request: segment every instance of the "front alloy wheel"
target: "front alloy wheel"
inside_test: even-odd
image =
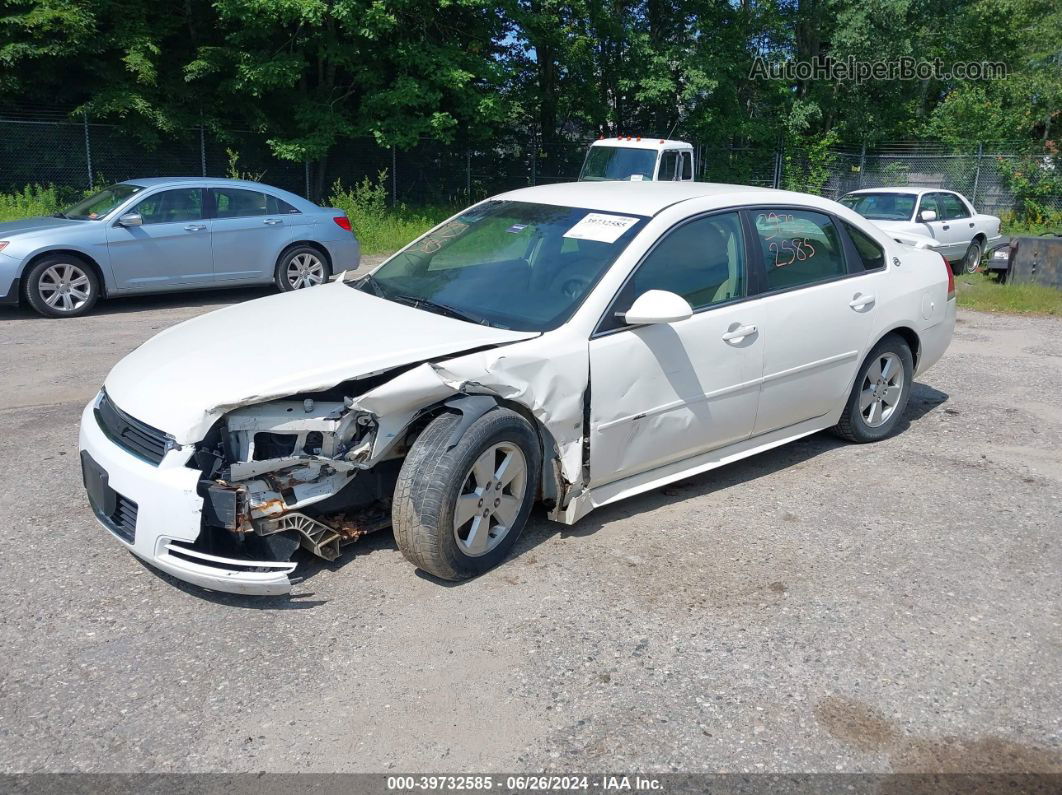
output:
[[[445,412],[431,421],[414,442],[401,468],[392,508],[393,532],[403,555],[416,566],[444,580],[463,580],[484,572],[501,562],[516,542],[528,518],[537,490],[537,474],[541,469],[541,453],[537,432],[521,415],[499,406],[476,419],[455,441],[463,415]]]
[[[527,486],[527,471],[526,460],[519,447],[511,443],[504,442],[491,446],[479,456],[466,476],[462,492],[456,502],[453,519],[454,536],[462,552],[471,557],[478,557],[488,553],[501,543],[517,522]]]
[[[32,267],[27,277],[26,296],[31,306],[41,314],[50,317],[73,317],[87,313],[97,301],[100,289],[99,282],[94,270],[82,260],[71,255],[54,255],[41,260]]]

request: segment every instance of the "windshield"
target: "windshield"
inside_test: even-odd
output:
[[[598,181],[619,180],[626,181],[653,180],[657,154],[655,149],[626,148],[602,146],[590,146],[580,177],[580,181]]]
[[[840,202],[869,220],[886,220],[909,221],[913,215],[917,197],[913,194],[885,193],[848,194]]]
[[[594,285],[645,223],[644,217],[595,212],[585,209],[505,201],[492,201],[473,207],[396,254],[368,277],[354,278],[352,286],[388,299],[473,322],[519,331],[543,331],[555,328],[571,316]]]
[[[75,204],[58,215],[62,217],[80,220],[97,220],[103,218],[132,195],[142,190],[141,186],[125,183],[121,183],[106,188]]]

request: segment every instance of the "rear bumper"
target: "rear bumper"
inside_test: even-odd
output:
[[[339,239],[320,241],[327,248],[331,262],[333,276],[345,270],[356,270],[360,262],[360,246],[355,236],[351,236]]]
[[[916,371],[916,376],[922,374],[942,357],[950,343],[953,335],[956,320],[957,302],[955,298],[947,299],[943,321],[922,330],[919,335],[920,339],[920,354]]]
[[[249,595],[274,595],[290,593],[290,576],[297,564],[293,562],[258,561],[212,556],[189,547],[200,536],[203,500],[198,493],[199,471],[184,466],[192,452],[191,446],[170,450],[157,467],[130,454],[110,440],[100,428],[93,413],[95,398],[83,411],[78,446],[106,473],[108,488],[136,505],[135,526],[122,534],[106,516],[96,515],[97,521],[120,543],[141,560],[179,579],[210,590]]]

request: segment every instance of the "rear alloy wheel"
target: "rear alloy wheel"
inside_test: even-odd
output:
[[[300,246],[288,250],[283,254],[277,267],[276,278],[277,287],[282,291],[292,291],[322,284],[330,278],[330,269],[323,255],[317,250],[308,246]]]
[[[463,416],[449,412],[434,419],[419,436],[404,461],[395,493],[392,515],[395,538],[405,557],[421,569],[445,580],[464,580],[490,569],[504,559],[522,532],[536,495],[541,456],[537,434],[525,419],[509,409],[497,408],[486,413],[468,427],[454,445],[453,436]]]
[[[88,313],[98,300],[100,289],[99,281],[92,267],[78,257],[71,255],[54,255],[43,258],[32,267],[27,277],[26,296],[31,306],[42,315],[49,317],[74,317]]]
[[[977,241],[973,241],[967,250],[962,262],[963,271],[967,273],[976,273],[980,265],[982,254],[982,248],[981,243]]]
[[[906,408],[913,380],[913,356],[907,343],[901,336],[890,334],[877,344],[865,361],[858,374],[851,394],[838,424],[833,430],[845,440],[861,443],[877,441],[886,437],[892,432]]]

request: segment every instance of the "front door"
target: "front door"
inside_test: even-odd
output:
[[[295,236],[295,230],[291,223],[297,211],[270,194],[252,190],[232,188],[213,188],[211,192],[215,206],[212,235],[214,268],[217,281],[268,281],[272,279],[279,254]]]
[[[884,270],[884,252],[874,261],[874,270],[866,270],[862,264],[849,263],[841,228],[826,214],[801,209],[779,208],[754,211],[754,224],[762,258],[765,293],[761,300],[766,340],[762,384],[754,434],[759,435],[822,416],[843,405],[868,342]],[[871,247],[878,244],[862,235]]]
[[[213,281],[213,265],[211,249],[210,222],[205,216],[203,189],[195,187],[164,190],[147,196],[128,211],[142,216],[142,225],[125,227],[112,223],[108,228],[108,246],[111,264],[118,290],[125,292],[159,290],[178,285],[209,283]]]
[[[738,212],[727,212],[688,221],[669,232],[638,267],[617,298],[590,344],[590,415],[591,485],[601,485],[748,438],[755,422],[764,347],[761,331],[763,320],[758,300],[749,300],[746,255]],[[676,323],[628,327],[615,314],[626,310],[640,294],[652,289],[669,291],[683,296],[695,310],[694,316]]]

